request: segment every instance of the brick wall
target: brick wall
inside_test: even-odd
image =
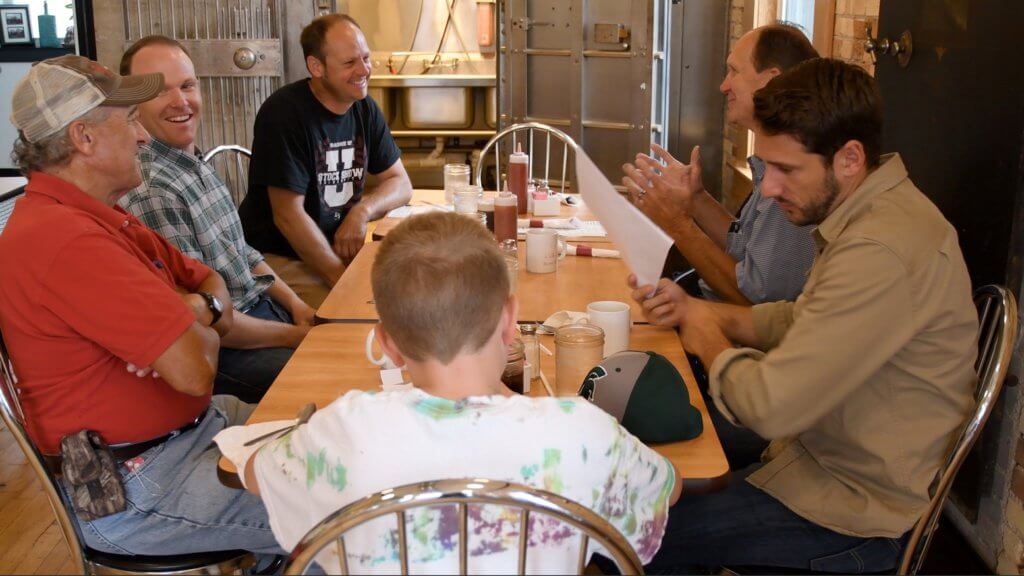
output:
[[[874,74],[874,67],[868,54],[864,51],[863,44],[866,38],[865,28],[867,24],[871,25],[873,35],[877,36],[879,9],[879,0],[836,0],[833,42],[833,57],[864,67],[870,73]]]
[[[1024,566],[1024,505],[1024,444],[1024,438],[1018,435],[1011,476],[1010,493],[1007,497],[1004,512],[1004,522],[1002,544],[1002,549],[999,555],[996,571],[1000,574],[1019,574]]]

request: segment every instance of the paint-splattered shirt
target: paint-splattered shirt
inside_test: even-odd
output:
[[[309,529],[332,512],[356,500],[385,489],[421,481],[451,478],[481,478],[518,482],[560,494],[599,513],[623,534],[646,564],[660,547],[675,479],[671,464],[622,428],[612,417],[580,398],[474,397],[452,402],[413,388],[379,393],[351,392],[315,414],[308,424],[263,448],[256,457],[255,470],[274,534],[283,548],[291,551]],[[411,573],[455,573],[458,569],[458,517],[454,505],[423,509],[407,515],[407,536]],[[518,514],[502,507],[469,507],[469,573],[513,573],[517,570]],[[348,533],[345,538],[349,571],[353,573],[399,573],[395,518],[387,516]],[[531,521],[527,573],[575,573],[579,542],[576,531],[547,517]],[[338,559],[332,546],[319,560],[328,572],[338,572]]]

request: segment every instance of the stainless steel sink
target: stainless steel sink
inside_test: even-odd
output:
[[[403,108],[405,124],[410,128],[416,129],[435,128],[462,129],[467,128],[473,124],[473,89],[469,87],[418,87],[404,89],[404,104]]]

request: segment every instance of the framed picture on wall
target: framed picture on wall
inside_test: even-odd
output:
[[[0,39],[4,45],[33,45],[28,5],[0,5]]]

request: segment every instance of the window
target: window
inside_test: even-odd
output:
[[[815,0],[782,0],[780,8],[779,19],[801,28],[813,43],[814,18],[814,10]]]
[[[826,57],[831,56],[832,52],[833,31],[835,14],[835,0],[779,0],[778,19],[795,25],[801,28],[818,51],[821,56]]]

